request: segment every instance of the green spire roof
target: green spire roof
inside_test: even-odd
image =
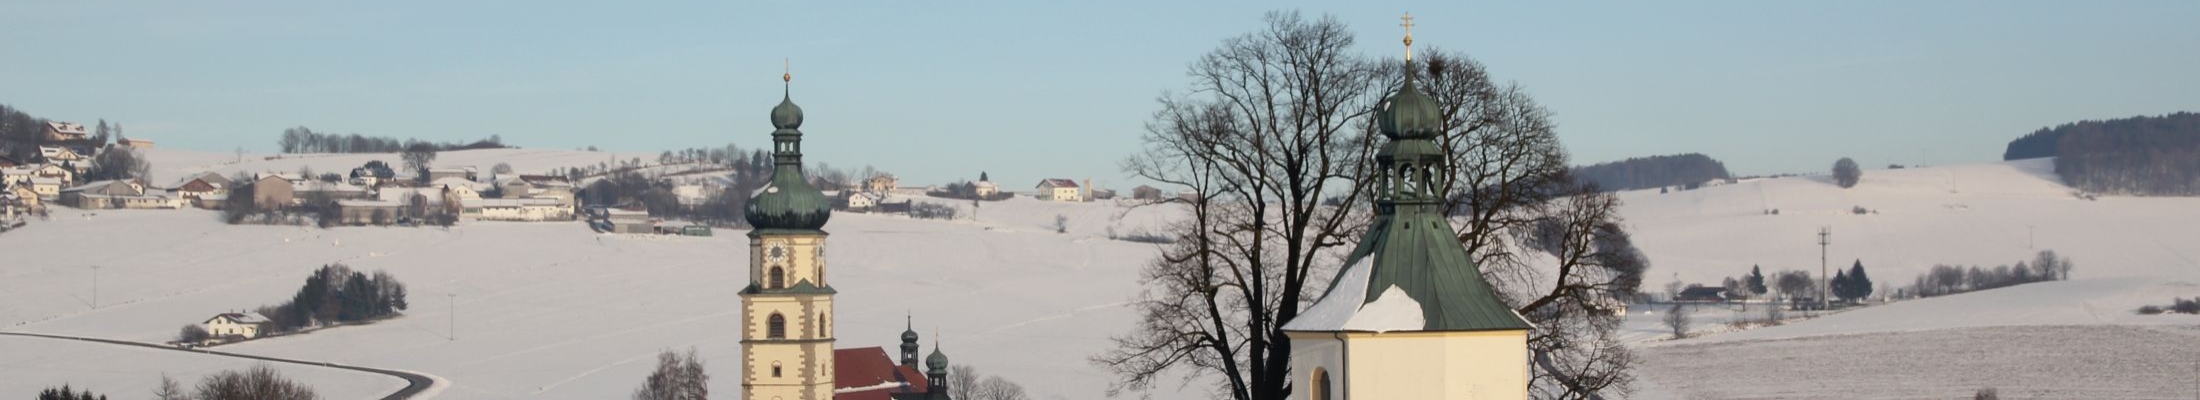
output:
[[[815,231],[820,229],[830,217],[830,202],[818,189],[811,185],[801,171],[801,133],[798,129],[803,121],[803,113],[800,107],[791,102],[790,93],[771,113],[772,123],[776,129],[773,133],[775,166],[771,180],[753,194],[744,211],[744,218],[758,231]],[[791,74],[786,78],[791,82]]]
[[[947,370],[949,361],[948,357],[941,352],[939,346],[936,340],[935,345],[935,349],[926,359],[926,365],[930,373],[937,374],[943,373]]]
[[[1380,131],[1389,139],[1377,154],[1375,174],[1376,218],[1322,298],[1283,328],[1294,331],[1458,331],[1531,329],[1531,325],[1505,303],[1482,277],[1473,258],[1453,235],[1453,228],[1443,214],[1443,193],[1438,193],[1432,179],[1451,173],[1445,165],[1447,158],[1433,139],[1442,133],[1443,120],[1437,104],[1416,86],[1410,66],[1404,84],[1384,101],[1376,116]]]

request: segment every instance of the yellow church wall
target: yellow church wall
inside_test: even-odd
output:
[[[1341,341],[1327,332],[1287,332],[1293,340],[1293,374],[1297,388],[1313,388],[1311,382],[1317,367],[1331,375],[1338,399],[1527,399],[1528,359],[1525,331],[1467,331],[1463,332],[1401,332],[1379,333],[1355,332],[1344,333]],[[1297,390],[1291,399],[1313,399],[1309,390]]]
[[[743,377],[743,399],[807,400],[827,400],[832,398],[833,301],[830,294],[743,294],[742,301],[744,326],[742,333],[745,358],[741,373]],[[822,266],[823,235],[770,235],[751,239],[751,280],[764,288],[767,271],[775,265],[787,273],[785,282],[789,287],[805,279],[822,286],[818,271]],[[768,335],[769,319],[775,312],[786,319],[784,339],[771,339]],[[788,257],[777,260],[767,259],[765,249],[775,244],[787,246]],[[781,367],[781,376],[773,377],[771,371],[774,361]]]

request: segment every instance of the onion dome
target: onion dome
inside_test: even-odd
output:
[[[947,356],[942,353],[936,344],[935,349],[926,359],[926,365],[928,369],[934,373],[943,373],[947,370],[949,361]]]
[[[791,94],[783,96],[783,100],[771,111],[771,120],[774,127],[778,129],[798,129],[803,121],[803,112],[800,107],[791,102]]]
[[[1408,62],[1405,81],[1398,91],[1382,101],[1377,118],[1381,133],[1391,139],[1426,139],[1436,137],[1442,127],[1441,114],[1434,100],[1417,87],[1414,78],[1415,73]]]
[[[801,133],[798,129],[804,119],[800,107],[792,103],[790,94],[772,111],[772,122],[776,129],[772,134],[774,145],[774,174],[767,184],[753,193],[744,211],[744,218],[757,230],[799,230],[812,231],[820,229],[830,217],[830,203],[820,190],[810,184],[801,171]],[[783,78],[791,81],[791,73]]]
[[[919,340],[919,334],[913,331],[913,324],[901,334],[901,339],[904,344],[913,345]]]

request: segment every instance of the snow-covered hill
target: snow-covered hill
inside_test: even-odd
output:
[[[220,225],[210,210],[120,210],[91,212],[62,208],[52,218],[0,236],[0,329],[160,342],[215,313],[287,300],[314,267],[340,261],[358,270],[387,270],[409,286],[412,307],[399,319],[222,347],[226,351],[420,371],[450,380],[442,398],[622,398],[641,382],[659,349],[697,347],[707,361],[718,393],[738,392],[738,289],[746,284],[747,242],[743,231],[719,230],[716,237],[597,235],[579,223],[471,223],[451,228],[316,228]],[[1136,321],[1123,303],[1136,293],[1139,268],[1155,253],[1155,245],[1107,240],[1110,228],[1126,233],[1159,225],[1167,211],[1105,203],[1052,203],[1023,199],[986,203],[972,222],[967,201],[927,199],[963,209],[962,221],[915,220],[899,216],[836,213],[826,229],[833,234],[827,256],[835,267],[837,347],[895,346],[910,313],[928,351],[936,338],[953,360],[1024,384],[1041,398],[1099,398],[1111,377],[1085,360]],[[152,160],[170,177],[189,171],[295,170],[302,162],[318,170],[347,169],[375,157],[351,155],[228,163],[235,155],[155,151]],[[162,370],[183,374],[250,365],[244,361],[150,359],[125,365],[62,373],[78,386],[148,388]],[[604,153],[515,150],[445,152],[437,164],[509,162],[521,170],[597,163]],[[53,355],[33,340],[0,340],[0,375]],[[332,383],[323,390],[333,398],[360,398],[388,383],[369,376],[355,379],[374,384]],[[57,382],[0,379],[0,393],[27,393]],[[1197,385],[1182,393],[1167,385],[1156,398],[1199,398]],[[93,265],[99,271],[99,310],[89,307]],[[1068,233],[1055,233],[1055,216],[1067,218]]]
[[[1722,278],[1746,274],[1752,265],[1761,265],[1768,274],[1783,269],[1819,271],[1818,228],[1829,227],[1834,235],[1826,257],[1833,267],[1845,268],[1860,259],[1876,282],[1904,284],[1935,264],[1995,266],[2027,260],[2039,249],[2051,249],[2076,261],[2075,278],[2200,276],[2200,214],[2200,198],[2100,197],[2096,200],[2079,199],[2053,175],[2051,158],[1998,163],[1867,171],[1856,187],[1842,190],[1825,176],[1761,179],[1662,194],[1655,190],[1623,192],[1624,210],[1637,243],[1655,263],[1645,284],[1654,288],[1672,280],[1716,285]],[[1857,206],[1872,211],[1868,215],[1852,213]]]
[[[2181,398],[2200,395],[2200,365],[2191,362],[2200,344],[2200,316],[2139,316],[2132,312],[2141,305],[2165,305],[2173,298],[2200,295],[2200,198],[2078,197],[2054,176],[2051,158],[1975,165],[1867,171],[1857,187],[1842,190],[1824,176],[1765,179],[1662,194],[1654,190],[1623,193],[1635,240],[1655,263],[1645,286],[1671,281],[1712,284],[1761,264],[1768,274],[1783,269],[1818,271],[1817,229],[1829,226],[1834,234],[1828,257],[1834,269],[1861,260],[1876,282],[1902,287],[1935,264],[1995,266],[2026,260],[2039,249],[2051,249],[2076,261],[2073,279],[1871,306],[1781,326],[1712,334],[1686,340],[1642,342],[1639,398],[1959,398],[1988,387],[2012,398]],[[1634,336],[1660,335],[1656,316],[1638,311],[1627,324]],[[1731,317],[1727,310],[1712,310],[1706,316]]]

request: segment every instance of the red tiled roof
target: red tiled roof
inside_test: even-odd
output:
[[[834,350],[836,399],[845,400],[890,400],[892,393],[923,393],[929,391],[925,376],[912,368],[897,364],[881,346],[863,348]],[[874,388],[867,390],[840,393],[839,389]],[[906,383],[902,385],[885,386],[891,382]]]

